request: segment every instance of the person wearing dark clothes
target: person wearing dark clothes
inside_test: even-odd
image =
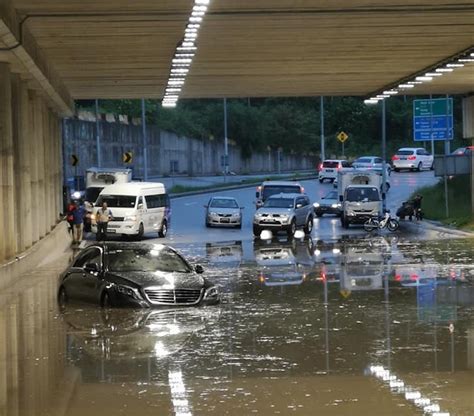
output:
[[[75,211],[77,207],[75,202],[73,201],[72,201],[68,203],[66,211],[66,219],[69,225],[69,231],[72,235],[73,234],[74,216],[74,211]]]
[[[85,211],[84,206],[80,205],[76,207],[76,208],[73,212],[73,243],[79,243],[82,241],[83,237],[83,225],[84,221]]]
[[[413,205],[415,216],[417,220],[422,220],[422,214],[421,205],[423,197],[422,195],[418,194],[417,194],[414,199],[413,201]]]

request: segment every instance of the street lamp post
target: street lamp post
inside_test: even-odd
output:
[[[227,100],[228,99],[224,98],[224,181],[226,181],[227,176],[229,172],[228,153],[228,132],[227,111]]]
[[[325,160],[325,139],[324,110],[324,96],[320,96],[320,117],[321,137],[321,162]]]
[[[383,213],[386,209],[386,109],[385,98],[382,102],[382,201]]]

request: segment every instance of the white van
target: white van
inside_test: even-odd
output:
[[[143,182],[132,182],[130,183],[123,183],[106,186],[101,192],[95,204],[94,212],[95,214],[105,201],[112,212],[113,219],[108,223],[107,234],[114,234],[131,235],[141,239],[146,232],[157,232],[160,237],[165,237],[167,233],[170,222],[171,213],[169,196],[166,192],[165,186],[161,183]],[[96,225],[92,225],[92,232],[98,231]]]

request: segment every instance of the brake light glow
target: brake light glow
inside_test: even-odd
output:
[[[301,194],[302,193],[306,192],[305,191],[304,187],[300,187]]]
[[[318,170],[321,171],[322,171],[323,167],[323,165],[321,162],[318,167]]]
[[[392,158],[393,162],[394,161],[401,159],[396,155],[395,154]]]
[[[412,155],[413,156],[410,156],[406,159],[411,160],[416,160],[416,156]]]

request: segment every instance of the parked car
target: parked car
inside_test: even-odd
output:
[[[341,217],[342,209],[342,205],[339,200],[337,191],[332,191],[322,197],[320,201],[313,204],[315,215],[318,217],[322,217],[323,214],[333,214]]]
[[[256,208],[262,207],[266,199],[274,195],[282,193],[286,194],[291,193],[297,193],[304,194],[304,188],[300,183],[291,181],[265,181],[257,187],[256,194]]]
[[[467,155],[472,155],[474,152],[474,146],[465,146],[467,147],[463,147],[457,148],[453,153],[452,151],[452,155],[460,155],[458,156]]]
[[[220,299],[218,288],[202,276],[203,268],[199,265],[194,267],[181,255],[171,247],[160,244],[153,244],[108,242],[101,244],[93,244],[84,249],[75,259],[61,277],[58,292],[58,302],[61,307],[72,301],[96,304],[105,307],[137,307],[209,305],[218,303]]]
[[[253,232],[255,236],[259,236],[262,230],[267,229],[275,232],[282,231],[286,231],[289,238],[292,238],[298,227],[304,227],[305,234],[310,234],[313,227],[313,208],[307,195],[295,194],[279,194],[272,196],[266,200],[263,206],[256,211],[253,221]]]
[[[232,227],[241,228],[242,224],[242,211],[243,207],[240,207],[236,199],[232,197],[224,197],[221,196],[217,197],[211,197],[207,205],[203,205],[206,209],[205,220],[206,227],[216,226],[217,227]]]
[[[392,158],[392,162],[394,170],[398,172],[402,169],[408,169],[414,171],[420,171],[423,169],[434,169],[434,157],[427,151],[423,148],[406,148],[400,148]]]
[[[373,156],[363,156],[356,159],[352,164],[353,168],[360,170],[366,170],[364,169],[382,171],[383,159],[379,157]],[[389,163],[386,163],[386,169],[389,176],[391,173],[391,167]]]
[[[321,183],[327,179],[333,182],[337,177],[337,172],[343,169],[352,168],[350,163],[346,160],[332,160],[324,160],[319,169],[319,182]]]

